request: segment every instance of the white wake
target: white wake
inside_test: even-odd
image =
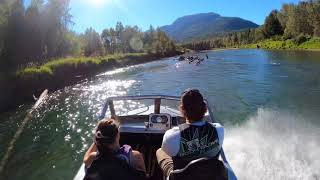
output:
[[[224,146],[225,151],[230,163],[238,178],[238,179],[253,180],[273,179],[278,180],[286,179],[289,180],[320,180],[320,127],[313,125],[306,120],[307,118],[298,117],[292,114],[263,109],[259,109],[256,115],[253,116],[243,125],[226,130]]]

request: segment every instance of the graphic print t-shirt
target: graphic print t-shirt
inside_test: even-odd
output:
[[[179,127],[175,127],[171,129],[166,132],[163,138],[162,148],[169,156],[174,157],[180,157],[191,160],[196,159],[200,157],[213,157],[218,154],[223,142],[224,136],[224,127],[217,123],[209,123],[205,121],[201,121],[194,123],[190,124],[186,124]]]
[[[197,159],[201,157],[213,157],[218,155],[220,151],[220,148],[218,140],[218,136],[217,132],[215,128],[212,124],[206,123],[204,125],[200,126],[185,124],[179,126],[180,134],[180,148],[178,153],[177,156],[186,160],[190,160]]]

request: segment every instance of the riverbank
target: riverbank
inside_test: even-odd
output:
[[[9,111],[7,110],[13,109],[22,104],[33,100],[33,95],[38,96],[43,90],[48,89],[49,91],[53,91],[64,88],[64,87],[78,83],[78,82],[91,77],[105,71],[117,68],[150,62],[155,60],[159,60],[160,58],[169,57],[182,54],[183,52],[178,51],[174,53],[162,55],[142,53],[117,54],[100,57],[77,57],[63,58],[49,61],[49,62],[40,66],[29,67],[18,71],[13,75],[7,78],[2,78],[5,85],[0,88],[0,112]]]
[[[208,50],[203,50],[200,52],[211,52],[218,51],[231,50],[236,50],[241,48],[236,48],[232,47],[230,48],[216,48]]]
[[[256,43],[239,46],[241,48],[253,48],[272,49],[279,49],[298,50],[305,50],[316,51],[320,51],[320,38],[313,38],[311,39],[299,44],[290,39],[290,40],[283,41],[281,40],[271,40],[271,39],[263,41]]]

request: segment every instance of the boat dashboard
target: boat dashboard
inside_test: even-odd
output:
[[[152,113],[148,115],[138,115],[120,116],[116,117],[116,120],[120,122],[120,132],[122,133],[126,133],[151,134],[149,133],[156,134],[163,134],[169,129],[185,122],[185,118],[184,118],[180,116],[172,116],[168,114],[163,113],[159,114]]]

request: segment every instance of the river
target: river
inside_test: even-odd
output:
[[[51,180],[62,179],[72,179],[80,166],[84,153],[92,141],[92,131],[98,119],[99,111],[108,96],[123,95],[163,94],[172,95],[180,95],[183,90],[190,87],[197,88],[202,92],[214,108],[215,117],[226,126],[224,147],[228,158],[239,179],[320,179],[320,52],[249,50],[230,50],[205,52],[210,56],[202,64],[197,65],[174,61],[172,57],[145,64],[109,71],[92,78],[87,79],[80,83],[51,93],[45,104],[40,107],[35,117],[30,121],[13,148],[13,153],[5,167],[1,179],[17,180],[22,179],[26,180],[45,179]],[[0,159],[4,154],[10,141],[17,130],[30,105],[24,105],[13,111],[0,115]],[[205,57],[205,53],[199,53],[198,56]]]

